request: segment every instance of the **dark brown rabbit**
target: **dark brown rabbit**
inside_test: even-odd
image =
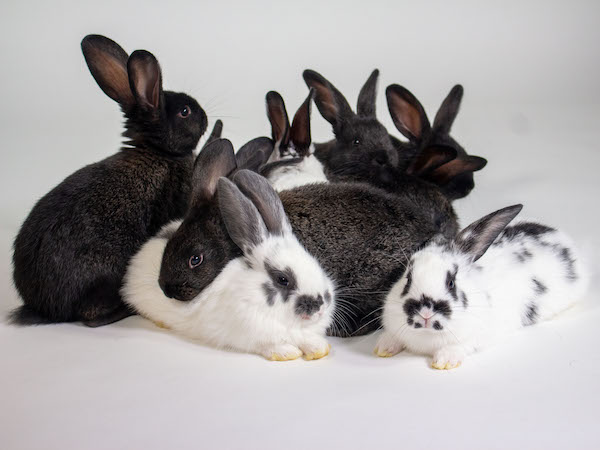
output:
[[[76,171],[38,201],[25,221],[14,242],[14,283],[25,304],[10,316],[15,324],[24,324],[81,321],[92,327],[107,324],[132,314],[121,300],[119,293],[128,260],[148,238],[155,234],[165,223],[182,216],[187,209],[193,163],[193,151],[207,126],[205,111],[187,94],[163,91],[160,66],[153,54],[139,49],[129,56],[119,45],[104,36],[90,35],[83,39],[81,47],[90,72],[104,93],[119,104],[125,116],[125,147],[112,156]]]

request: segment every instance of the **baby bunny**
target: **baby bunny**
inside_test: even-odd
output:
[[[269,180],[276,191],[280,191],[312,183],[328,182],[323,165],[314,155],[314,147],[311,142],[310,118],[311,102],[315,91],[311,89],[308,96],[295,114],[292,125],[290,126],[284,102],[281,96],[276,91],[271,91],[266,95],[267,112],[272,128],[272,134],[275,145],[268,164],[261,169],[261,174]]]
[[[459,85],[454,86],[438,110],[432,126],[429,121],[423,107],[417,98],[405,88],[399,85],[390,85],[386,90],[386,94],[389,110],[396,128],[410,141],[404,142],[392,137],[393,142],[399,153],[399,169],[410,171],[410,164],[418,154],[433,147],[447,147],[455,152],[456,157],[434,170],[429,171],[423,178],[437,184],[449,199],[453,200],[465,197],[474,188],[473,172],[480,170],[486,165],[487,161],[481,157],[469,155],[449,134],[453,123],[458,113],[463,94],[463,87]]]
[[[142,315],[183,335],[216,347],[260,354],[268,359],[282,361],[295,359],[303,355],[306,360],[322,358],[328,354],[329,346],[324,338],[327,329],[331,324],[334,299],[334,285],[317,261],[306,251],[293,234],[279,198],[266,179],[251,171],[241,170],[234,175],[235,184],[225,178],[219,178],[217,185],[220,214],[230,237],[243,254],[229,262],[209,285],[197,296],[186,302],[165,296],[159,284],[163,254],[169,238],[176,230],[178,223],[169,225],[154,238],[147,242],[131,260],[122,291],[125,301]],[[261,203],[261,213],[236,185],[253,194]],[[184,261],[191,269],[201,268],[202,257],[191,258]]]
[[[345,97],[323,76],[313,70],[305,70],[303,76],[307,85],[315,90],[315,102],[321,114],[332,126],[335,139],[326,143],[315,144],[315,155],[325,166],[327,178],[331,181],[361,181],[386,189],[395,181],[398,164],[398,154],[386,129],[376,118],[376,95],[379,70],[374,70],[359,93],[357,109],[357,113],[353,112]]]
[[[125,116],[125,147],[114,155],[76,171],[38,201],[22,226],[14,242],[14,283],[25,304],[11,314],[14,323],[23,324],[81,321],[90,326],[104,325],[128,316],[131,312],[122,301],[119,292],[128,261],[141,245],[166,223],[183,215],[187,208],[193,161],[193,151],[207,126],[206,114],[196,101],[187,94],[163,91],[161,69],[155,57],[145,50],[137,50],[129,56],[119,45],[104,36],[88,35],[81,43],[83,54],[92,75],[104,93],[119,104]]]
[[[508,223],[520,212],[522,205],[515,205],[494,212],[468,226],[451,241],[440,236],[414,254],[406,271],[399,281],[394,284],[385,301],[383,316],[384,331],[377,344],[376,353],[382,357],[392,356],[405,349],[417,353],[433,356],[432,368],[449,369],[458,367],[467,355],[496,341],[514,330],[551,318],[577,301],[585,291],[587,277],[569,238],[557,230],[535,222],[523,221],[507,227]]]

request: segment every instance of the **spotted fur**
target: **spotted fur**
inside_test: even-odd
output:
[[[530,221],[524,221],[505,227],[522,208],[518,205],[486,216],[463,230],[452,240],[438,237],[413,255],[411,270],[392,287],[385,301],[383,317],[384,331],[379,340],[377,352],[384,357],[405,349],[414,352],[433,356],[433,366],[439,368],[451,368],[461,363],[466,355],[500,338],[512,330],[548,319],[567,308],[584,294],[586,286],[585,268],[579,259],[570,239],[564,234],[552,228]],[[515,262],[515,253],[528,255],[523,261]]]

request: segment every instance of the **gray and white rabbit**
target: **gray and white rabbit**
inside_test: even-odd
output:
[[[474,222],[451,239],[439,236],[413,255],[405,273],[389,292],[384,305],[383,322],[384,330],[377,344],[376,355],[383,357],[392,356],[403,350],[433,356],[432,367],[439,369],[451,369],[460,366],[466,356],[499,340],[514,330],[551,318],[581,298],[587,286],[586,271],[571,240],[563,232],[532,221],[522,221],[507,227],[508,223],[521,211],[522,205],[516,205],[501,209]]]
[[[334,284],[315,259],[304,248],[293,234],[279,198],[266,179],[251,171],[241,170],[234,175],[235,184],[223,177],[219,179],[216,187],[219,200],[219,210],[229,236],[242,252],[242,256],[230,260],[211,283],[194,298],[185,302],[165,295],[161,285],[161,263],[169,238],[181,227],[178,222],[169,225],[153,239],[149,240],[131,260],[126,276],[122,294],[126,302],[142,315],[183,335],[216,347],[260,354],[268,359],[282,361],[295,359],[303,355],[306,360],[318,359],[328,355],[330,347],[325,339],[325,333],[331,323],[334,306]],[[187,263],[190,270],[202,269],[203,256],[192,256]],[[243,194],[236,184],[260,199],[262,206],[260,214],[252,201]]]

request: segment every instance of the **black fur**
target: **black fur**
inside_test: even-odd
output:
[[[450,271],[447,272],[446,282],[446,286],[449,293],[455,302],[458,300],[457,289],[455,281],[458,270],[458,265],[455,264],[452,272]]]
[[[288,267],[280,270],[275,267],[268,262],[265,262],[265,269],[271,280],[273,289],[276,289],[281,295],[283,302],[287,302],[291,294],[296,290],[297,286],[296,278],[292,269]],[[285,279],[286,285],[280,282]]]
[[[270,282],[264,282],[262,286],[266,296],[267,296],[267,303],[269,306],[273,306],[275,301],[275,298],[277,294],[277,291]]]
[[[379,72],[375,70],[362,88],[359,98],[358,114],[354,113],[343,95],[327,80],[315,71],[305,69],[303,76],[308,86],[315,90],[315,102],[323,117],[331,123],[335,139],[326,143],[315,144],[315,156],[324,164],[327,178],[332,181],[360,181],[384,188],[390,188],[394,182],[398,165],[398,154],[386,129],[376,118],[375,110],[376,85]]]
[[[541,295],[547,292],[548,288],[547,286],[537,279],[533,277],[532,281],[534,286],[534,291],[536,295]]]
[[[555,229],[538,223],[532,222],[522,222],[506,228],[502,234],[501,239],[512,240],[518,237],[524,236],[529,237],[536,239],[542,236],[547,233],[556,231]]]
[[[302,316],[311,316],[319,310],[323,304],[323,297],[319,294],[318,296],[314,297],[306,295],[299,296],[296,300],[295,311],[296,314]]]
[[[412,268],[409,268],[409,269],[406,275],[406,283],[401,294],[402,297],[406,296],[410,290],[412,283]]]
[[[71,175],[37,202],[15,238],[13,260],[15,285],[25,305],[12,314],[13,321],[20,324],[83,321],[92,327],[118,320],[132,313],[122,302],[119,291],[128,261],[141,245],[167,222],[184,215],[188,202],[193,160],[192,152],[207,127],[206,115],[195,100],[184,94],[162,90],[160,67],[153,55],[145,51],[136,51],[129,57],[116,43],[102,36],[89,35],[82,42],[82,49],[90,71],[104,92],[119,103],[124,113],[126,145],[119,153],[83,168]]]
[[[386,90],[386,95],[391,116],[398,130],[407,138],[409,142],[404,142],[392,137],[393,144],[399,153],[399,167],[401,171],[409,170],[410,165],[420,153],[431,147],[447,147],[453,149],[456,153],[456,157],[423,177],[437,184],[448,197],[453,200],[465,197],[474,188],[473,172],[480,170],[486,165],[487,161],[483,158],[467,154],[463,147],[450,136],[450,130],[458,112],[464,89],[459,85],[454,86],[440,107],[431,126],[423,107],[416,97],[404,87],[397,85],[391,85]]]
[[[537,322],[539,317],[538,308],[536,303],[532,301],[526,307],[522,321],[523,326],[533,325]]]

